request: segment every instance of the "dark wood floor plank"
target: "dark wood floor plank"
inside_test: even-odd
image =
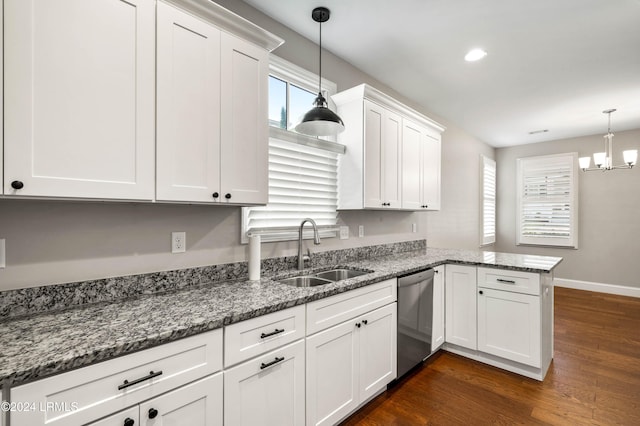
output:
[[[485,425],[640,425],[640,299],[556,287],[554,312],[555,346],[554,360],[544,381],[540,382],[473,361],[451,353],[440,352],[344,422],[342,426]]]

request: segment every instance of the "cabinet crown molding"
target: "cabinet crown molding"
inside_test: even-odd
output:
[[[283,39],[267,31],[253,23],[215,3],[211,0],[162,0],[168,3],[174,5],[198,17],[216,25],[219,28],[240,37],[257,45],[271,52],[284,43]]]
[[[447,129],[446,127],[415,110],[405,105],[388,95],[369,85],[364,83],[331,96],[332,100],[339,106],[359,99],[367,99],[393,111],[409,119],[426,126],[440,133]]]

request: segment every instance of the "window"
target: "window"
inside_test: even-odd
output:
[[[307,111],[312,107],[315,100],[318,80],[316,75],[276,57],[272,56],[270,66],[269,89],[269,121],[270,127],[269,150],[269,200],[267,206],[243,208],[242,227],[242,242],[247,242],[247,233],[260,234],[263,241],[282,241],[298,239],[298,227],[304,218],[312,218],[317,223],[322,237],[336,236],[337,212],[337,167],[338,155],[345,152],[345,147],[332,141],[301,135],[290,130]],[[335,91],[335,85],[323,79],[323,91],[327,97]],[[311,238],[311,227],[305,227],[305,238]]]
[[[486,245],[495,243],[496,235],[496,161],[481,155],[482,179],[481,199],[482,213],[482,221],[481,228],[482,232],[481,241],[481,245]]]
[[[518,223],[517,244],[528,244],[577,248],[577,224],[578,212],[577,193],[578,189],[577,174],[577,153],[562,154],[536,157],[521,158],[517,160],[518,210]]]

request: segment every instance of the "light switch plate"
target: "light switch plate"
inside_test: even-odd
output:
[[[340,238],[341,240],[348,239],[349,237],[349,227],[347,226],[340,226]]]
[[[412,232],[415,233],[417,232],[417,225],[418,224],[414,223],[412,225]]]
[[[363,225],[359,225],[358,232],[358,234],[360,238],[364,237],[364,227]]]

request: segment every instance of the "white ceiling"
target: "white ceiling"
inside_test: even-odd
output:
[[[317,43],[319,26],[310,18],[313,7],[324,6],[331,10],[331,19],[323,25],[323,47],[423,106],[493,146],[499,147],[588,135],[606,133],[607,122],[603,109],[618,108],[612,116],[612,131],[640,128],[640,0],[291,0],[244,0],[271,17]],[[483,47],[489,55],[481,61],[469,64],[462,59],[469,49]],[[528,135],[532,130],[549,129],[547,133]]]

